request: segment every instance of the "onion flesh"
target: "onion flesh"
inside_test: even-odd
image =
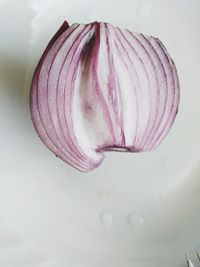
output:
[[[105,151],[119,151],[138,152],[151,150],[158,146],[167,134],[171,127],[177,114],[179,102],[179,83],[176,68],[164,45],[156,38],[138,33],[134,33],[113,26],[107,23],[74,24],[70,27],[65,21],[49,43],[40,60],[33,76],[30,99],[33,124],[38,134],[45,145],[61,159],[75,168],[83,172],[87,172],[96,168],[103,160]]]

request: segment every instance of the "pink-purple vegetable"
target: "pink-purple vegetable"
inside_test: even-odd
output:
[[[49,43],[39,62],[34,74],[31,91],[31,111],[33,123],[38,134],[47,147],[66,163],[83,172],[88,172],[99,166],[104,157],[104,152],[114,150],[121,151],[136,152],[152,150],[159,145],[170,129],[177,114],[179,101],[179,83],[176,68],[166,49],[158,39],[153,37],[120,29],[107,23],[74,24],[70,27],[65,21],[61,27]]]

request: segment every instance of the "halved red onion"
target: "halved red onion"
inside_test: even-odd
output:
[[[47,147],[68,164],[83,172],[91,171],[101,163],[104,156],[103,152],[113,150],[135,152],[145,151],[154,149],[164,139],[172,125],[178,110],[179,98],[179,83],[175,66],[164,46],[157,38],[120,29],[107,23],[73,24],[70,28],[66,21],[61,27],[49,43],[35,71],[32,83],[31,96],[31,110],[33,123],[38,134]]]

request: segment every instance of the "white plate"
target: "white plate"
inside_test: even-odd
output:
[[[200,41],[200,0],[104,0],[18,0],[20,1],[0,0],[0,151],[0,267],[27,267],[32,266],[43,267],[129,267],[184,266],[184,255],[186,251],[194,258],[194,249],[200,249],[200,141],[200,89],[199,85],[200,71],[200,55],[199,51]],[[77,22],[106,21],[125,28],[159,37],[167,47],[177,66],[181,87],[181,99],[179,112],[173,128],[162,144],[153,152],[137,154],[121,153],[108,153],[104,162],[97,170],[87,174],[82,174],[56,158],[41,142],[34,131],[30,118],[28,94],[33,70],[48,41],[65,19],[72,23]]]

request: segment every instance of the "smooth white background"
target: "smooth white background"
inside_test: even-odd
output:
[[[185,266],[184,254],[187,252],[196,261],[194,249],[200,249],[200,121],[200,81],[200,55],[199,51],[200,41],[200,2],[196,0],[104,0],[18,0],[20,1],[0,0],[0,266],[7,267],[121,267],[168,267]],[[71,23],[78,22],[105,21],[121,27],[159,37],[165,45],[177,65],[181,88],[181,99],[179,112],[173,128],[162,144],[154,151],[140,154],[118,153],[107,153],[105,161],[98,169],[90,173],[83,174],[75,170],[58,159],[41,143],[34,130],[30,119],[29,102],[29,92],[32,75],[37,62],[48,41],[65,19]]]

